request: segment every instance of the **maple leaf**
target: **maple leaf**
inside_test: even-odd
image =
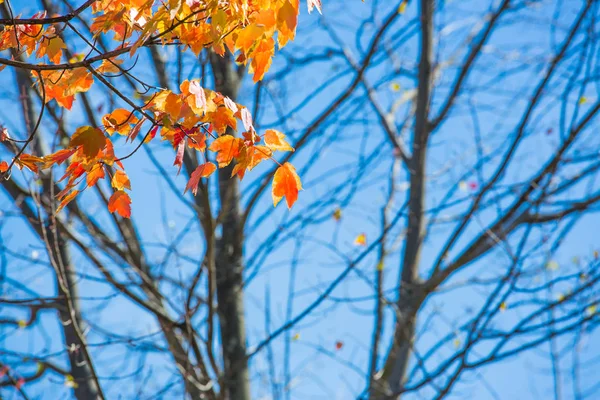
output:
[[[55,37],[48,40],[48,44],[46,50],[46,54],[54,64],[59,64],[62,56],[62,49],[67,48],[63,41],[60,37]]]
[[[56,152],[43,157],[43,161],[42,168],[46,169],[50,167],[55,164],[60,165],[75,153],[77,149],[63,149]]]
[[[39,172],[38,164],[43,163],[43,159],[39,157],[30,154],[22,153],[15,161],[16,165],[21,171],[23,167],[27,167],[30,170],[35,173]]]
[[[238,108],[235,102],[233,102],[230,98],[226,96],[223,100],[225,106],[234,113],[236,113],[238,112]]]
[[[285,139],[285,135],[277,130],[269,129],[265,131],[264,139],[265,143],[271,150],[276,151],[294,151],[294,148],[289,145]]]
[[[81,146],[84,155],[89,158],[95,158],[101,150],[102,151],[106,146],[107,140],[101,130],[88,126],[84,126],[77,129],[71,138],[69,146],[72,148]]]
[[[133,142],[139,133],[143,124],[145,121],[145,117],[141,118],[134,127],[129,133],[126,138],[126,142],[129,141]]]
[[[108,206],[108,210],[112,213],[117,212],[121,217],[126,218],[130,218],[131,214],[131,200],[128,194],[122,190],[118,190],[113,193],[109,200]]]
[[[200,109],[204,111],[206,110],[207,101],[206,100],[206,96],[204,90],[197,81],[191,81],[189,85],[189,92],[194,95],[196,108]]]
[[[191,190],[194,196],[197,194],[198,186],[201,178],[206,178],[210,176],[216,170],[216,166],[212,162],[208,162],[198,166],[192,173],[184,191],[184,195],[188,190]]]
[[[286,201],[288,208],[291,208],[298,198],[298,193],[302,188],[300,179],[293,165],[287,162],[285,164],[277,169],[274,176],[272,187],[272,195],[274,206],[276,206],[285,195]]]
[[[278,40],[279,47],[282,47],[290,40],[294,38],[296,29],[298,12],[298,0],[285,0],[282,7],[279,10],[277,16],[277,26],[279,31]]]
[[[243,145],[242,139],[235,137],[231,135],[222,135],[210,144],[209,150],[217,153],[216,162],[217,160],[219,168],[222,168],[230,164],[234,158],[240,154],[240,150]]]
[[[249,69],[249,73],[253,73],[253,81],[257,82],[261,80],[268,69],[269,69],[272,62],[272,58],[274,54],[275,48],[274,49],[275,44],[273,38],[267,38],[269,39],[260,42],[256,48],[252,53],[252,59],[251,64]]]
[[[56,214],[57,214],[69,203],[79,194],[79,190],[73,190],[65,197],[62,200],[58,206],[56,210]]]
[[[130,124],[136,124],[138,120],[131,111],[121,108],[115,110],[111,113],[104,116],[102,120],[107,133],[112,134],[116,132],[122,135],[127,135],[130,129]]]
[[[112,187],[116,189],[117,190],[122,190],[127,189],[131,190],[131,184],[129,178],[125,172],[120,170],[117,170],[113,176],[111,182]]]
[[[105,59],[101,64],[96,70],[97,71],[104,74],[109,73],[120,73],[121,71],[122,70],[118,67],[123,63],[123,60],[115,59]]]
[[[206,135],[201,133],[197,130],[193,133],[188,135],[188,147],[195,149],[199,151],[204,151],[206,148]]]
[[[246,170],[250,171],[251,170],[262,161],[271,157],[272,151],[268,148],[264,146],[243,146],[237,159],[237,163],[232,171],[232,176],[237,175],[240,180],[243,179]]]
[[[253,121],[252,116],[248,109],[244,107],[241,111],[241,119],[246,130],[247,131],[249,131],[253,129]]]
[[[0,164],[0,173],[3,173],[7,171],[9,167],[8,163],[5,161],[1,161]]]
[[[102,164],[98,163],[97,162],[87,174],[86,178],[86,182],[89,187],[93,187],[97,182],[98,180],[106,178],[105,177],[105,172]]]
[[[185,141],[181,140],[178,145],[176,155],[176,157],[173,165],[179,167],[178,170],[177,174],[179,174],[181,170],[182,167],[185,148]]]

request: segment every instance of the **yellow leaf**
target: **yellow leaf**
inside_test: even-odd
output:
[[[27,327],[27,322],[24,320],[19,320],[18,322],[18,326],[21,330],[22,329]]]
[[[408,1],[407,0],[403,0],[398,9],[398,13],[401,14],[403,14],[406,10],[407,5]]]
[[[285,135],[278,131],[272,129],[268,129],[265,133],[264,138],[265,143],[267,147],[274,151],[294,151],[294,148],[289,145],[285,139]]]
[[[582,105],[586,103],[587,103],[587,98],[582,96],[579,100],[579,104]]]
[[[292,338],[293,341],[296,341],[300,339],[300,334],[298,333],[296,333]]]
[[[131,186],[130,181],[127,175],[124,171],[118,170],[117,170],[113,176],[111,183],[112,187],[116,189],[117,190],[122,190],[127,189],[131,190]]]
[[[499,308],[501,312],[502,312],[506,311],[507,307],[506,303],[504,302],[501,303]]]
[[[360,246],[367,246],[366,235],[365,233],[361,233],[355,238],[354,243],[355,245]]]
[[[402,86],[398,83],[394,82],[395,83],[390,84],[390,88],[393,92],[397,92],[400,91],[401,87]]]
[[[383,271],[384,269],[384,263],[382,259],[377,265],[376,269],[378,270],[376,271]]]

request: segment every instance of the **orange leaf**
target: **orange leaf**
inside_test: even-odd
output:
[[[97,182],[98,180],[106,178],[105,177],[105,172],[102,164],[98,163],[97,162],[87,174],[86,178],[86,182],[89,187],[93,187]]]
[[[0,164],[0,173],[3,173],[7,171],[9,167],[8,163],[5,161],[1,161]]]
[[[222,168],[230,164],[232,160],[240,154],[240,149],[243,145],[242,139],[235,137],[231,135],[223,135],[218,138],[210,144],[209,150],[217,153],[216,161],[217,161],[220,168]]]
[[[184,194],[190,189],[194,195],[198,194],[197,193],[198,185],[201,178],[208,177],[216,170],[216,166],[210,162],[205,163],[199,166],[193,171],[185,189]]]
[[[63,149],[56,152],[43,157],[43,164],[42,168],[46,169],[50,167],[55,164],[60,165],[71,156],[75,153],[76,149]]]
[[[69,203],[79,194],[79,190],[73,190],[73,191],[63,198],[63,200],[62,200],[57,208],[56,213],[60,212],[65,206]]]
[[[336,350],[341,350],[343,347],[343,342],[341,341],[336,341],[335,346]]]
[[[116,132],[122,135],[127,135],[130,129],[130,124],[134,124],[138,121],[131,111],[121,108],[115,110],[111,113],[104,116],[102,120],[107,133],[112,134]]]
[[[262,161],[271,157],[272,151],[268,147],[262,146],[251,146],[247,147],[245,146],[241,148],[239,156],[237,159],[237,163],[234,168],[232,172],[232,176],[237,175],[240,180],[243,179],[246,170],[250,171],[257,165]]]
[[[354,243],[355,245],[360,246],[367,246],[366,235],[365,233],[361,233],[355,238]]]
[[[130,181],[127,175],[124,171],[118,170],[117,170],[113,176],[111,182],[112,187],[116,189],[117,190],[122,190],[127,189],[131,190],[131,186]]]
[[[115,191],[109,200],[108,206],[108,210],[112,213],[116,212],[124,218],[130,218],[131,214],[131,200],[129,196],[125,191],[119,190],[120,191]]]
[[[265,133],[264,138],[265,143],[271,150],[276,151],[294,151],[294,148],[289,145],[285,139],[285,135],[278,131],[272,129],[268,129]]]
[[[272,194],[274,206],[276,206],[283,197],[286,196],[286,202],[289,209],[295,203],[298,197],[298,193],[302,188],[300,179],[293,165],[287,162],[283,166],[279,167],[275,173],[272,188]]]
[[[86,157],[91,158],[95,158],[101,150],[102,151],[106,146],[106,138],[101,130],[88,126],[84,126],[79,128],[78,128],[71,138],[69,146],[70,148],[81,146]]]
[[[26,167],[35,173],[39,173],[38,163],[43,163],[43,159],[39,157],[24,153],[15,160],[15,162],[19,169]]]

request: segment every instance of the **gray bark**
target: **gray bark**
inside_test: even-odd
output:
[[[231,177],[233,165],[218,170],[219,188],[222,224],[222,235],[217,241],[215,261],[216,286],[224,368],[224,397],[230,400],[250,400],[251,396],[250,391],[248,365],[246,357],[246,338],[243,293],[243,225],[242,215],[240,211],[240,196],[238,179]],[[212,54],[211,61],[216,90],[235,100],[241,83],[241,73],[232,61],[230,56],[221,57]]]

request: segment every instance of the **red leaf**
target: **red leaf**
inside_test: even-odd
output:
[[[179,167],[177,174],[179,174],[181,170],[182,166],[184,153],[185,149],[185,142],[183,139],[178,145],[176,156],[175,160],[173,165]]]
[[[114,192],[110,199],[108,204],[108,208],[111,213],[117,212],[121,216],[124,218],[130,218],[131,214],[131,200],[129,196],[126,192],[120,190],[115,192]]]
[[[196,195],[200,179],[204,177],[208,177],[216,170],[216,166],[210,162],[205,163],[199,166],[193,171],[185,189],[184,194],[190,189],[194,195]]]

